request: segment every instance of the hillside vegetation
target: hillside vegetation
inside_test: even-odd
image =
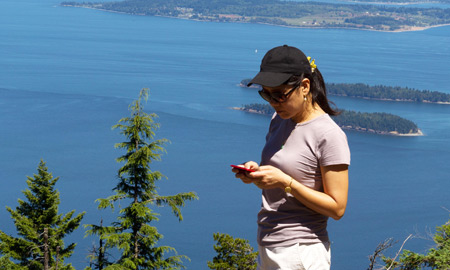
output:
[[[326,87],[328,95],[344,96],[356,98],[383,100],[395,101],[418,102],[433,103],[450,104],[450,94],[436,91],[411,89],[413,88],[394,86],[396,87],[381,85],[370,86],[362,83],[326,83]],[[245,87],[251,79],[245,79],[240,82],[240,87]]]
[[[434,91],[422,90],[424,91],[402,87],[395,87],[379,85],[375,86],[359,83],[355,84],[339,83],[326,83],[327,93],[330,95],[336,95],[357,98],[397,101],[440,103],[450,104],[450,94]],[[370,113],[345,110],[341,110],[340,115],[333,117],[335,122],[344,129],[349,129],[380,134],[401,135],[423,135],[417,125],[413,122],[409,120],[393,114],[382,112]],[[275,112],[269,104],[261,104],[256,103],[244,105],[239,110],[267,115],[271,115]],[[250,79],[245,79],[240,82],[240,87],[246,87]],[[261,88],[257,85],[252,85],[251,88]]]
[[[150,1],[140,0],[127,0],[123,1],[94,3],[96,2],[62,2],[62,6],[69,6],[86,7],[138,15],[163,16],[197,20],[216,21],[262,23],[295,27],[322,28],[352,28],[372,30],[391,31],[414,30],[445,24],[450,24],[450,9],[398,7],[382,5],[352,4],[337,4],[318,2],[307,2],[272,0],[229,0],[225,1],[213,0],[154,0]]]
[[[333,117],[333,119],[341,128],[346,129],[379,134],[388,135],[422,135],[422,134],[418,127],[414,122],[392,114],[380,112],[372,113],[341,110],[339,115]],[[271,115],[274,113],[274,109],[268,104],[248,104],[242,106],[241,110],[253,113],[258,113],[266,115]]]
[[[332,95],[346,96],[359,98],[372,99],[399,101],[421,102],[434,103],[450,103],[450,94],[435,91],[425,90],[418,90],[405,87],[396,87],[380,85],[372,86],[360,83],[354,84],[338,83],[327,83],[326,85],[328,93]]]

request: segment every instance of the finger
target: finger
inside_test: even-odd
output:
[[[248,175],[249,177],[254,178],[261,178],[265,176],[265,173],[259,170],[254,172],[249,172]]]
[[[256,183],[254,182],[258,180],[256,180],[252,178],[247,178],[249,177],[243,176],[242,175],[239,177],[244,183],[249,184]]]
[[[235,177],[247,182],[253,182],[253,180],[252,179],[247,177],[245,173],[237,173],[235,176]]]
[[[243,183],[248,184],[252,184],[253,182],[254,181],[250,181],[243,179],[241,179]]]
[[[262,165],[264,166],[259,166],[259,171],[265,171],[269,169],[270,169],[271,166],[267,165]]]
[[[241,172],[237,169],[233,168],[232,171],[234,173],[238,173]]]
[[[254,183],[258,188],[262,189],[263,185],[260,180],[259,181],[255,181]]]
[[[257,170],[259,167],[258,163],[257,163],[253,161],[248,161],[250,162],[245,162],[247,163],[243,164],[245,168],[251,169],[253,170]]]

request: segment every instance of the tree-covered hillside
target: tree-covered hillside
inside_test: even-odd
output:
[[[372,99],[376,99],[400,101],[428,102],[435,103],[450,103],[450,94],[435,91],[423,90],[422,91],[405,87],[395,87],[379,85],[374,86],[370,86],[366,84],[359,83],[355,84],[335,83],[327,83],[326,85],[328,93],[332,95],[347,96],[352,97]]]
[[[424,90],[419,90],[406,87],[396,87],[380,85],[370,86],[366,84],[360,83],[348,84],[350,83],[326,83],[326,88],[329,95],[345,96],[357,98],[372,99],[380,100],[401,101],[437,103],[450,103],[450,94],[436,91]],[[240,82],[240,87],[246,87],[250,79],[245,79]],[[256,84],[253,88],[258,88]]]
[[[417,125],[411,121],[389,113],[378,113],[380,112],[372,113],[343,110],[342,109],[340,114],[336,116],[333,116],[333,120],[341,127],[345,129],[349,129],[380,134],[404,135],[409,134],[414,134],[418,135],[421,134]],[[274,109],[268,104],[248,104],[242,106],[241,110],[254,113],[258,113],[266,115],[271,115],[274,113]]]
[[[344,128],[370,132],[383,134],[387,133],[400,134],[414,134],[419,133],[418,126],[413,122],[396,115],[385,113],[376,112],[374,113],[360,112],[343,110],[340,115],[333,117],[334,121],[340,126]]]
[[[411,30],[444,24],[450,24],[450,9],[401,7],[381,5],[353,4],[337,4],[333,3],[272,0],[229,0],[225,1],[213,0],[126,0],[114,2],[62,2],[62,6],[73,6],[94,8],[111,11],[122,12],[131,14],[157,16],[165,16],[199,20],[262,23],[299,27],[322,28],[353,28],[388,31]]]

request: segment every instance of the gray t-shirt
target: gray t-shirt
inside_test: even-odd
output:
[[[326,113],[307,122],[297,124],[290,119],[284,120],[275,114],[272,119],[266,139],[266,144],[262,152],[261,165],[271,165],[278,168],[304,185],[318,191],[323,191],[322,178],[320,167],[325,166],[343,164],[350,165],[350,153],[346,135],[338,125]],[[287,246],[299,243],[307,244],[328,241],[327,224],[328,217],[318,213],[306,207],[290,194],[285,193],[282,188],[262,190],[262,206],[258,216],[258,243],[262,246],[272,247],[277,246]]]

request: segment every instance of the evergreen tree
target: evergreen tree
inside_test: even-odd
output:
[[[154,221],[158,221],[158,214],[151,209],[151,205],[162,206],[167,205],[171,207],[173,213],[181,222],[182,218],[181,209],[187,200],[197,199],[196,193],[191,192],[178,194],[170,196],[162,196],[157,193],[156,182],[164,177],[159,171],[151,171],[150,164],[154,161],[159,161],[164,150],[163,145],[168,141],[164,139],[154,140],[155,130],[159,128],[159,124],[154,122],[156,114],[148,114],[144,112],[143,102],[148,100],[148,89],[142,89],[138,99],[130,105],[131,116],[121,119],[117,125],[113,126],[114,129],[118,128],[126,138],[125,142],[116,144],[116,148],[125,149],[126,153],[116,160],[124,164],[118,171],[119,182],[114,189],[116,194],[104,199],[99,199],[99,209],[114,208],[114,203],[121,200],[121,205],[129,204],[120,209],[117,221],[112,223],[111,226],[100,227],[92,225],[88,225],[87,235],[95,234],[105,241],[105,248],[117,248],[121,254],[119,260],[103,269],[177,269],[184,268],[181,260],[189,258],[177,254],[175,249],[169,246],[157,246],[158,241],[162,238],[156,227],[149,225]],[[166,256],[168,252],[176,254],[172,256]]]
[[[2,256],[0,260],[0,266],[5,267],[4,269],[28,269],[33,270],[50,269],[47,267],[57,267],[57,269],[74,269],[70,264],[65,264],[64,260],[72,255],[74,249],[76,244],[72,243],[66,247],[64,243],[63,238],[78,228],[85,212],[73,217],[75,209],[64,215],[59,213],[60,196],[58,190],[54,189],[59,177],[53,178],[52,174],[48,172],[45,162],[41,160],[38,169],[38,173],[31,177],[27,177],[27,184],[29,188],[22,193],[26,196],[26,201],[19,199],[19,205],[14,211],[11,207],[6,207],[11,216],[14,221],[19,237],[10,236],[0,230],[0,252]]]
[[[109,261],[109,255],[106,251],[105,245],[105,241],[103,238],[105,232],[103,226],[103,218],[100,223],[100,226],[94,225],[85,225],[85,227],[89,227],[93,229],[90,230],[97,232],[95,233],[99,235],[99,246],[97,247],[94,245],[88,257],[90,259],[90,263],[91,265],[86,269],[96,269],[101,270],[112,264],[113,263]]]
[[[375,269],[378,259],[382,260],[385,265],[378,269],[401,269],[405,270],[428,269],[448,270],[450,265],[450,220],[443,225],[436,227],[436,232],[434,235],[433,239],[436,245],[428,250],[426,254],[422,254],[402,249],[405,244],[413,235],[408,236],[396,254],[394,258],[384,256],[383,252],[390,248],[395,244],[391,237],[391,239],[386,240],[378,245],[373,254],[369,256],[370,264],[368,270]]]
[[[257,268],[256,260],[258,253],[253,251],[253,247],[251,247],[247,240],[238,238],[234,238],[227,234],[216,233],[213,237],[216,242],[217,240],[217,245],[214,245],[214,248],[218,255],[214,257],[212,262],[208,261],[208,266],[210,269],[223,270],[233,269],[246,270],[253,270]]]
[[[429,249],[426,254],[422,254],[413,252],[408,250],[404,250],[397,262],[395,258],[393,258],[382,256],[382,259],[386,265],[390,269],[440,269],[438,270],[450,269],[450,220],[443,225],[436,227],[436,232],[434,235],[433,239],[435,243],[435,247]]]
[[[11,261],[10,259],[5,256],[1,256],[3,257],[0,257],[0,269],[15,270],[27,270],[27,268],[16,264]]]

